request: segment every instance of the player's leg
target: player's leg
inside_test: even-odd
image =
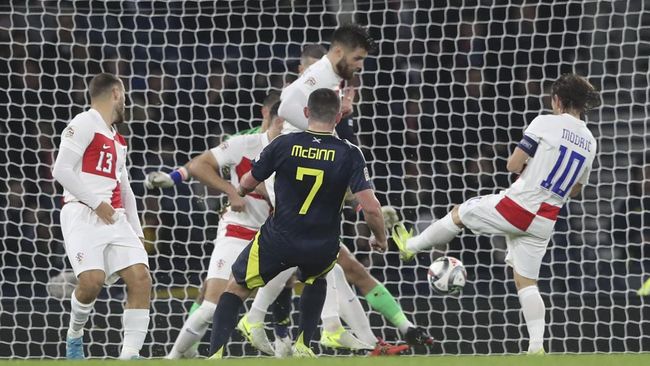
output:
[[[507,236],[506,241],[508,248],[508,253],[506,257],[506,262],[513,267],[513,273],[516,287],[518,291],[518,295],[527,329],[529,334],[529,341],[528,354],[544,354],[543,339],[545,328],[545,305],[539,292],[537,281],[542,260],[545,253],[548,240],[542,240],[527,236],[521,236],[515,237]]]
[[[200,342],[207,330],[212,320],[218,302],[220,297],[227,285],[228,281],[224,279],[216,278],[210,278],[205,281],[204,286],[205,290],[203,300],[194,312],[190,313],[181,330],[170,352],[166,357],[168,359],[177,359],[183,357],[190,358],[196,356],[193,350],[194,345]]]
[[[88,270],[79,274],[77,285],[71,296],[71,311],[69,327],[67,332],[66,353],[66,358],[71,359],[84,359],[82,339],[83,339],[83,329],[88,320],[89,316],[92,311],[96,299],[103,286],[105,279],[105,274],[103,270]]]
[[[274,345],[276,357],[287,357],[291,355],[292,340],[288,330],[291,323],[292,300],[293,294],[293,289],[295,285],[295,277],[293,274],[286,283],[284,287],[272,305],[272,311],[275,340]]]
[[[104,250],[109,232],[104,232],[106,225],[98,223],[97,217],[89,207],[79,203],[69,203],[64,206],[60,214],[61,226],[64,239],[66,254],[77,278],[78,282],[71,297],[71,310],[70,323],[66,338],[66,358],[71,359],[84,359],[83,340],[83,329],[94,306],[95,301],[105,282],[106,274],[104,259]]]
[[[292,268],[284,271],[279,274],[258,290],[256,294],[250,310],[237,324],[237,328],[240,332],[254,347],[263,352],[270,355],[277,354],[279,350],[283,356],[286,356],[286,348],[283,343],[290,342],[290,338],[280,345],[284,350],[273,349],[264,328],[264,322],[268,307],[277,299],[284,289],[287,281],[294,273],[296,269]],[[289,338],[287,333],[284,338]]]
[[[259,231],[252,242],[245,247],[232,265],[232,276],[225,291],[220,298],[213,319],[211,339],[211,350],[212,358],[221,358],[227,341],[236,325],[240,307],[253,290],[262,286],[287,268],[281,252],[276,246],[266,242]]]
[[[170,352],[166,358],[169,359],[176,359],[182,357],[192,358],[198,355],[193,350],[193,346],[201,340],[211,323],[219,300],[226,288],[231,274],[231,267],[241,252],[249,242],[243,239],[227,236],[220,235],[214,242],[214,248],[211,254],[208,270],[204,284],[203,299],[196,311],[189,315],[182,328]]]
[[[345,348],[354,350],[373,349],[376,340],[374,336],[370,330],[370,342],[363,342],[358,339],[350,332],[343,327],[339,316],[342,315],[339,306],[341,302],[346,301],[350,298],[347,293],[344,293],[345,299],[340,298],[339,294],[346,289],[338,289],[342,286],[352,292],[338,263],[326,276],[327,287],[326,296],[321,315],[323,327],[320,342],[323,346],[333,348]],[[354,315],[363,317],[368,325],[367,330],[370,329],[366,314],[361,306],[361,313]],[[354,294],[351,298],[353,302],[358,302],[358,298]],[[337,276],[343,279],[342,283],[337,282]],[[346,320],[354,332],[354,325]]]
[[[407,231],[401,222],[393,228],[393,233],[392,237],[399,249],[403,260],[410,260],[414,257],[416,253],[436,247],[444,247],[459,234],[464,226],[460,218],[459,211],[459,206],[455,206],[447,215],[431,224],[419,235],[413,236],[411,231]]]
[[[128,359],[139,358],[139,352],[143,345],[147,332],[150,320],[150,303],[152,282],[147,265],[140,263],[126,267],[118,272],[119,276],[123,279],[126,285],[127,293],[127,300],[122,319],[124,333],[122,349],[119,358],[122,359]]]
[[[341,326],[337,329],[335,334],[327,334],[325,327],[325,315],[322,316],[323,322],[323,330],[321,340],[322,344],[325,338],[338,338],[338,342],[352,349],[374,349],[377,339],[372,332],[367,315],[356,294],[352,289],[347,281],[343,270],[341,266],[337,264],[327,276],[327,280],[333,282],[333,289],[337,292],[338,306],[337,316],[346,322],[356,337],[351,334]],[[322,313],[325,314],[328,301],[327,299]],[[328,297],[331,286],[328,282]]]
[[[378,311],[400,330],[409,344],[433,344],[433,339],[427,335],[425,330],[414,326],[407,318],[399,304],[389,291],[373,277],[369,274],[365,267],[360,263],[356,259],[346,247],[342,246],[340,251],[338,260],[345,273],[348,280],[357,287],[373,309]]]

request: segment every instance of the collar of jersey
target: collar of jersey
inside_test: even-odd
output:
[[[306,132],[317,135],[323,135],[332,136],[333,134],[333,132],[329,133],[330,132],[320,132],[307,129],[307,130],[304,131]]]

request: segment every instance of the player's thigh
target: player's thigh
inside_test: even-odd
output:
[[[206,279],[219,279],[227,282],[231,275],[231,269],[236,260],[249,242],[245,240],[237,238],[223,236],[218,238],[214,242],[214,248],[212,253],[211,253],[207,276]]]
[[[543,258],[544,257],[549,239],[541,239],[536,237],[525,235],[513,236],[511,235],[506,237],[506,242],[508,251],[506,257],[506,263],[511,266],[518,275],[525,278],[522,280],[528,279],[532,281],[537,281]]]
[[[228,284],[228,280],[220,278],[209,278],[205,283],[205,288],[204,301],[208,301],[216,304],[225,290]]]
[[[118,276],[123,279],[127,287],[130,291],[134,290],[139,291],[144,291],[152,286],[152,282],[148,267],[144,264],[140,263],[136,263],[117,271]]]
[[[134,275],[133,281],[145,281],[145,275],[149,277],[149,262],[148,255],[142,243],[135,233],[126,219],[126,215],[121,215],[117,222],[113,224],[111,229],[106,231],[110,241],[104,251],[105,265],[107,277],[106,284],[113,284],[120,276],[121,271],[137,264],[141,264],[142,266],[133,267]]]
[[[242,251],[237,258],[232,266],[232,274],[235,281],[238,284],[252,290],[263,286],[282,272],[292,267],[287,259],[291,254],[287,252],[287,248],[274,242],[272,238],[267,238],[262,235],[260,230],[255,237]]]
[[[296,262],[299,269],[297,276],[298,280],[307,284],[312,284],[317,279],[325,277],[334,267],[337,264],[339,251],[338,245],[336,246],[332,245],[332,248],[326,247],[312,250],[312,255],[303,255],[301,260]]]
[[[109,238],[104,235],[102,225],[98,224],[98,219],[91,209],[80,203],[68,203],[63,208],[60,215],[61,227],[64,239],[64,245],[66,253],[72,267],[73,271],[78,278],[84,272],[98,270],[106,273],[104,257],[104,251],[108,243]]]
[[[501,194],[495,194],[475,197],[466,201],[458,206],[458,216],[462,222],[462,224],[476,234],[511,234],[520,233],[522,232],[506,221],[500,213],[496,209],[496,205],[505,197]]]

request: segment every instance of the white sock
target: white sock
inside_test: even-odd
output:
[[[340,267],[337,263],[332,271],[326,275],[327,287],[326,297],[321,315],[321,319],[323,323],[323,329],[329,332],[333,332],[339,329],[342,325],[339,317],[338,298],[336,284],[336,280],[334,276],[335,268]]]
[[[147,333],[150,320],[150,309],[125,309],[123,315],[124,338],[121,353],[118,359],[130,359],[134,356],[140,355],[138,354],[143,345]]]
[[[407,241],[407,249],[412,252],[417,252],[432,248],[433,247],[442,247],[446,245],[460,233],[462,229],[460,228],[454,223],[450,212],[445,216],[439,220],[438,220],[425,229],[423,232]]]
[[[198,308],[188,317],[175,342],[170,353],[165,357],[168,359],[178,359],[193,345],[202,339],[213,319],[213,316],[217,306],[215,303],[204,300]]]
[[[543,348],[543,339],[545,327],[545,306],[540,294],[537,286],[529,286],[518,291],[518,294],[524,317],[530,338],[528,352],[530,353],[535,352]]]
[[[284,288],[286,283],[295,271],[295,268],[290,268],[280,273],[263,287],[258,290],[247,316],[248,316],[248,321],[252,323],[257,323],[264,322],[268,307],[273,303]]]
[[[92,310],[94,306],[95,301],[88,304],[84,304],[78,301],[75,292],[73,292],[71,298],[71,309],[70,322],[67,334],[67,338],[78,338],[83,336],[83,328],[87,321]]]
[[[338,294],[338,301],[340,316],[351,329],[357,338],[366,344],[374,346],[377,342],[376,337],[372,331],[367,314],[361,304],[357,295],[350,286],[345,277],[345,274],[340,266],[335,266],[333,270],[336,282],[336,287]]]

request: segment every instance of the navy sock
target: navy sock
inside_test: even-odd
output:
[[[290,316],[292,305],[291,301],[292,299],[292,288],[286,288],[286,286],[278,296],[273,304],[272,312],[274,319],[275,335],[281,338],[288,336],[288,326],[291,321]]]
[[[302,334],[304,344],[308,347],[318,325],[325,299],[326,293],[326,282],[324,278],[320,278],[315,280],[312,285],[306,285],[300,299],[300,325],[298,335]]]
[[[212,355],[218,351],[225,345],[236,325],[238,320],[239,310],[243,303],[243,301],[236,295],[225,291],[221,296],[214,314],[212,328],[210,346],[210,354]]]

